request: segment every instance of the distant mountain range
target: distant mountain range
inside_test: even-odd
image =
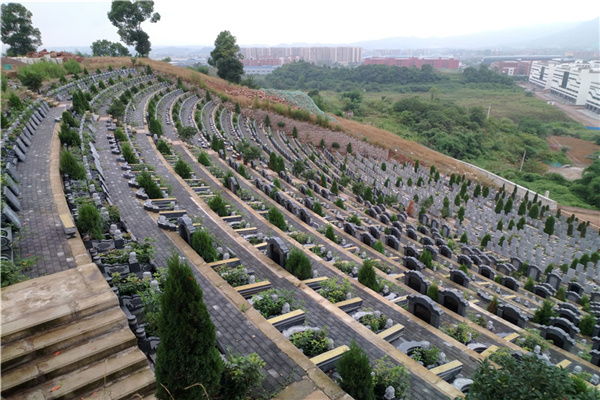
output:
[[[368,50],[385,49],[501,49],[564,48],[575,50],[582,50],[599,51],[600,17],[590,21],[539,25],[526,27],[484,32],[459,36],[422,38],[412,37],[393,37],[376,40],[356,42],[349,45],[361,47]]]
[[[421,38],[415,37],[394,37],[350,43],[304,43],[282,44],[272,47],[308,47],[331,46],[350,46],[361,47],[367,50],[402,49],[449,49],[482,50],[486,49],[513,50],[549,49],[564,50],[574,50],[598,52],[600,48],[600,17],[588,21],[547,24],[485,32],[458,36]],[[152,50],[151,58],[161,58],[166,56],[179,57],[196,56],[210,53],[214,47],[209,45],[165,46],[155,45]],[[91,53],[91,49],[87,47],[79,47],[67,46],[65,47],[48,47],[48,50],[64,50],[74,52],[78,50],[84,53]],[[269,47],[265,45],[252,44],[245,44],[240,47]]]

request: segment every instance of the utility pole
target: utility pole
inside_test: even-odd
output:
[[[489,119],[491,110],[491,101],[489,104],[487,115],[487,119]]]
[[[521,173],[522,169],[524,161],[526,154],[526,150],[524,150],[524,152],[521,163],[520,167],[520,171]]]

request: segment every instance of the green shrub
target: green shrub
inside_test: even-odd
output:
[[[373,260],[365,260],[358,273],[358,281],[369,288],[378,293],[380,289],[379,285],[376,279],[376,274],[373,263],[374,264]]]
[[[72,130],[66,122],[61,123],[61,128],[58,135],[61,145],[66,145],[70,147],[78,147],[81,143],[81,139],[77,130]]]
[[[178,160],[175,164],[174,167],[174,171],[184,179],[190,179],[192,174],[192,171],[190,166],[189,166],[180,156]]]
[[[192,241],[191,246],[202,258],[206,263],[210,263],[218,260],[218,253],[213,243],[213,239],[207,231],[203,229],[197,229],[192,236]]]
[[[311,358],[320,354],[328,350],[329,344],[329,340],[326,335],[325,327],[320,330],[315,330],[309,329],[305,331],[293,333],[289,340],[298,348],[302,350],[305,356]]]
[[[68,73],[71,74],[78,74],[81,72],[81,68],[78,62],[74,59],[69,59],[63,63],[63,66]]]
[[[287,225],[285,221],[284,215],[275,207],[271,207],[267,215],[267,220],[274,225],[283,231],[287,231]]]
[[[220,267],[216,269],[217,273],[229,284],[234,287],[245,285],[249,283],[249,279],[250,275],[248,274],[247,270],[242,264],[234,268]]]
[[[590,336],[591,337],[593,333],[594,327],[596,324],[596,319],[593,315],[589,314],[586,314],[580,321],[578,326],[580,330],[582,335]]]
[[[437,302],[439,298],[439,289],[436,283],[432,283],[428,288],[427,293],[426,293],[428,297],[430,297],[433,301]]]
[[[423,249],[419,257],[419,261],[420,261],[429,269],[433,269],[433,260],[431,252],[427,250]]]
[[[166,155],[170,155],[172,154],[171,149],[168,143],[164,140],[160,139],[157,143],[157,149],[161,154]]]
[[[355,224],[357,226],[361,226],[362,223],[360,219],[357,215],[353,214],[348,218],[348,222]]]
[[[296,277],[301,280],[310,279],[313,275],[311,262],[309,257],[304,254],[301,250],[297,248],[293,248],[290,252],[286,261],[285,262],[285,269]]]
[[[337,199],[336,199],[334,203],[335,205],[343,210],[345,210],[345,205],[343,200],[339,198]]]
[[[385,253],[385,251],[383,243],[379,240],[375,242],[373,246],[373,249],[383,254]]]
[[[225,399],[240,400],[247,399],[250,394],[255,388],[259,387],[264,379],[264,375],[262,371],[266,363],[254,352],[246,356],[234,355],[230,353],[226,362],[224,362],[224,368],[221,376],[220,385],[220,396]]]
[[[318,215],[322,217],[324,216],[324,214],[322,206],[319,201],[315,201],[313,205],[312,211],[316,213]]]
[[[77,227],[81,235],[88,234],[95,239],[101,239],[102,237],[101,224],[102,220],[99,212],[94,204],[89,203],[85,203],[80,206],[78,210],[79,214],[77,221]]]
[[[490,313],[495,315],[497,311],[498,305],[498,299],[495,295],[488,305],[486,309]]]
[[[472,376],[473,382],[470,387],[467,399],[483,399],[494,400],[509,399],[513,400],[582,399],[598,399],[598,393],[596,389],[590,388],[585,384],[579,386],[569,375],[568,370],[547,364],[543,359],[539,359],[534,355],[526,355],[517,360],[509,354],[496,358],[499,368],[494,367],[487,359],[483,361]]]
[[[127,142],[123,143],[121,147],[122,155],[127,163],[130,164],[136,164],[139,162],[138,161],[132,150],[131,145]]]
[[[554,302],[548,299],[545,299],[541,307],[536,310],[532,319],[533,322],[544,325],[550,325],[550,318],[558,315],[554,310]]]
[[[2,289],[3,288],[26,280],[30,278],[21,272],[26,270],[35,264],[35,258],[33,257],[22,259],[15,259],[14,261],[8,260],[3,260],[0,264],[1,274],[0,272],[1,284]]]
[[[441,330],[456,340],[464,344],[468,344],[470,340],[475,340],[479,336],[479,332],[472,328],[465,322],[460,322],[460,323],[448,326],[443,327]]]
[[[342,283],[339,282],[338,278],[332,278],[325,281],[321,282],[321,288],[319,292],[322,296],[328,299],[331,303],[335,303],[346,300],[347,293],[350,293],[352,288],[350,281],[348,279],[344,279]]]
[[[540,335],[538,331],[534,329],[526,329],[522,332],[521,337],[516,340],[516,344],[529,351],[533,351],[536,346],[540,346],[541,352],[546,351],[549,347],[549,342],[543,339]]]
[[[338,243],[337,237],[336,237],[334,229],[332,225],[330,224],[329,223],[326,227],[325,233],[325,237],[334,242],[334,243]]]
[[[336,364],[336,368],[341,378],[339,385],[344,391],[357,400],[375,400],[372,372],[368,355],[352,340],[349,350],[344,353]]]
[[[206,166],[210,166],[211,164],[208,154],[204,151],[201,151],[198,156],[198,161],[201,165]]]
[[[227,204],[227,203],[221,196],[217,194],[208,201],[208,204],[211,209],[212,210],[220,216],[218,217],[223,217],[229,215]]]
[[[271,289],[260,293],[252,297],[252,303],[254,308],[261,313],[261,315],[267,319],[281,314],[283,305],[287,303],[292,307],[294,300],[294,295],[293,291],[275,289]],[[273,295],[277,295],[277,301],[273,300]]]
[[[156,199],[163,198],[163,193],[159,186],[153,178],[151,174],[146,171],[144,171],[137,175],[136,179],[139,186],[144,189],[149,199]]]
[[[396,398],[399,399],[406,398],[410,388],[410,374],[405,366],[401,365],[394,365],[388,356],[384,356],[383,358],[376,360],[373,369],[373,384],[374,394],[376,399],[383,399],[385,394],[386,389],[390,386],[394,387]]]
[[[440,350],[436,346],[432,346],[429,348],[419,348],[415,349],[411,356],[414,360],[418,362],[422,362],[425,367],[436,364],[439,358]]]
[[[382,313],[378,318],[374,313],[371,314],[367,314],[363,316],[360,320],[361,324],[369,327],[373,332],[377,332],[383,329],[387,323],[388,317]]]
[[[76,160],[72,153],[67,150],[62,150],[60,157],[60,172],[64,174],[68,174],[71,179],[78,180],[82,180],[86,178],[86,171],[84,166]]]

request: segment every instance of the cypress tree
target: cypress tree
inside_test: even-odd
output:
[[[539,207],[537,203],[534,203],[530,210],[529,211],[529,217],[533,219],[537,219],[539,216]]]
[[[330,188],[330,190],[333,194],[338,195],[339,193],[339,188],[337,182],[337,180],[333,180],[332,184]]]
[[[544,232],[548,234],[548,235],[552,235],[554,232],[555,218],[551,215],[546,219],[545,223]]]
[[[498,214],[503,210],[504,206],[503,198],[499,198],[495,208],[495,212]]]
[[[527,208],[527,202],[528,201],[524,200],[520,203],[518,210],[518,214],[519,216],[523,216],[526,212]]]
[[[155,372],[157,387],[156,397],[161,400],[175,398],[179,400],[190,400],[214,398],[218,394],[223,364],[216,346],[216,331],[203,299],[203,293],[187,263],[180,260],[174,252],[167,262],[168,274],[161,300],[162,310],[159,319],[160,344],[158,348]]]
[[[512,197],[509,197],[506,202],[504,206],[504,210],[507,215],[512,209],[513,204],[513,200]]]
[[[524,228],[526,221],[524,217],[521,217],[517,223],[517,228],[518,230],[522,230]]]
[[[478,182],[474,190],[473,197],[476,198],[481,194],[481,187],[479,183]]]
[[[178,160],[175,164],[174,167],[174,171],[178,174],[184,179],[188,179],[191,178],[192,173],[191,168],[180,156]]]
[[[374,291],[379,293],[379,285],[376,279],[376,273],[373,266],[374,262],[371,260],[366,260],[361,267],[358,272],[358,281],[362,284],[368,287]]]
[[[340,386],[343,390],[355,399],[366,400],[375,400],[372,375],[371,374],[372,370],[370,364],[369,358],[365,352],[352,340],[349,351],[345,352],[337,363],[336,368],[341,377]]]
[[[482,190],[482,196],[486,198],[487,198],[489,194],[489,190],[490,190],[488,186],[484,186]]]
[[[337,243],[337,239],[333,226],[330,224],[328,224],[325,231],[325,237],[334,242],[335,243]]]

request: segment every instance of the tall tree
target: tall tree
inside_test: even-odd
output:
[[[42,46],[41,35],[39,29],[33,27],[31,18],[32,14],[29,10],[19,3],[1,4],[1,38],[2,42],[10,47],[7,51],[7,55],[11,56],[22,55],[36,50],[38,46]]]
[[[125,1],[113,1],[111,5],[111,9],[107,14],[110,21],[114,26],[118,28],[118,33],[122,41],[127,45],[134,46],[138,55],[142,57],[147,57],[151,49],[151,44],[149,40],[149,35],[141,29],[141,24],[149,18],[151,23],[157,23],[161,18],[159,13],[154,12],[154,1],[139,1],[135,0],[131,1],[127,0]]]
[[[211,398],[218,393],[223,365],[216,346],[216,331],[203,299],[203,293],[187,263],[180,260],[177,254],[173,253],[167,261],[168,273],[163,295],[161,299],[162,309],[159,321],[159,329],[161,341],[157,351],[156,369],[157,391],[155,396],[159,399],[200,399]]]
[[[208,60],[208,64],[216,68],[217,68],[217,75],[222,78],[234,83],[240,83],[243,72],[243,65],[240,60],[244,57],[240,53],[240,49],[236,42],[236,38],[227,30],[221,32],[215,41],[215,49],[212,51]]]
[[[128,49],[120,43],[115,42],[111,42],[105,39],[101,40],[98,40],[92,43],[91,47],[93,56],[107,56],[114,57],[131,56],[131,55]]]

